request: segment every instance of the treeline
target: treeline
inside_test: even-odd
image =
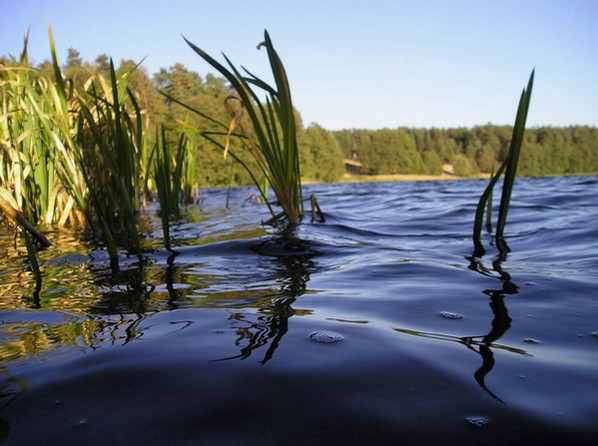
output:
[[[361,162],[363,174],[424,174],[437,175],[441,173],[443,164],[452,164],[455,175],[466,176],[489,172],[505,159],[510,142],[512,127],[486,125],[472,128],[440,129],[413,129],[407,128],[372,130],[344,130],[334,132],[345,157]],[[574,126],[563,128],[545,127],[527,129],[519,165],[519,174],[529,176],[598,173],[598,130],[594,127]]]
[[[456,176],[467,176],[489,171],[503,160],[508,149],[512,127],[487,125],[473,128],[439,129],[398,128],[394,129],[329,131],[316,124],[304,126],[297,111],[299,126],[298,136],[303,180],[322,182],[333,182],[341,178],[345,171],[344,158],[361,163],[361,174],[421,174],[440,175],[444,164],[452,164]],[[204,77],[180,64],[165,68],[150,76],[144,68],[131,60],[122,60],[117,68],[119,74],[130,72],[129,86],[135,93],[143,112],[147,127],[147,134],[151,140],[163,126],[175,142],[182,131],[186,133],[196,153],[198,182],[201,187],[211,186],[251,184],[251,179],[244,169],[229,158],[225,160],[221,151],[200,135],[200,131],[220,130],[209,120],[198,121],[197,116],[160,93],[161,91],[222,122],[229,122],[230,118],[224,107],[224,101],[232,93],[225,80],[209,74]],[[598,172],[598,131],[595,127],[576,126],[564,128],[545,127],[528,129],[521,157],[519,171],[521,175],[534,176]],[[108,55],[100,55],[92,62],[84,61],[77,50],[71,48],[62,68],[65,76],[81,86],[90,81],[94,73],[107,74],[110,68]],[[37,66],[41,72],[52,70],[48,61]]]
[[[163,95],[160,91],[221,122],[229,124],[231,118],[224,108],[225,99],[233,93],[224,79],[209,74],[204,77],[178,63],[169,68],[163,68],[152,76],[140,65],[131,60],[121,60],[116,69],[117,74],[130,73],[127,85],[135,93],[145,118],[147,133],[150,147],[163,127],[167,130],[167,134],[175,147],[181,132],[185,133],[195,153],[197,178],[200,187],[251,184],[252,180],[245,170],[230,157],[224,160],[223,151],[200,135],[200,131],[223,131],[208,119],[199,119],[195,114]],[[344,172],[343,154],[337,141],[332,133],[314,124],[305,128],[297,112],[299,126],[298,137],[303,178],[307,181],[332,182],[340,178]],[[110,58],[103,53],[92,62],[84,61],[77,50],[70,48],[65,62],[61,68],[65,77],[73,80],[75,86],[82,87],[97,73],[108,76],[110,68]],[[36,68],[51,77],[52,67],[50,61],[45,61]]]

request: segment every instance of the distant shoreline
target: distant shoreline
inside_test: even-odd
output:
[[[384,175],[366,175],[346,174],[336,182],[340,183],[376,182],[410,181],[433,181],[456,180],[466,179],[489,178],[489,174],[481,174],[473,176],[461,177],[442,173],[441,175],[430,175],[408,174]]]
[[[373,175],[367,175],[347,172],[337,182],[342,183],[373,182],[411,181],[433,181],[450,180],[474,178],[489,178],[490,175],[482,173],[475,175],[465,177],[461,177],[454,175],[453,165],[449,164],[443,164],[442,169],[442,175],[408,174],[395,174]]]
[[[407,174],[399,175],[366,175],[348,174],[349,173],[343,175],[343,177],[334,183],[348,183],[371,182],[416,181],[435,181],[456,180],[479,179],[490,179],[490,174],[486,173],[480,173],[476,175],[461,177],[444,173],[440,175],[419,175],[415,174],[411,175]],[[574,174],[547,175],[541,176],[542,178],[549,177],[558,177],[562,176],[566,177],[587,176],[597,176],[598,173],[578,173]],[[303,184],[310,184],[310,182],[308,181]]]

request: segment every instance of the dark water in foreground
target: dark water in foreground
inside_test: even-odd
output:
[[[0,433],[5,444],[163,445],[168,444],[212,445],[511,444],[595,444],[598,433],[598,178],[592,177],[517,180],[506,233],[512,252],[500,263],[487,237],[488,254],[476,262],[468,259],[472,251],[470,235],[475,205],[486,181],[417,182],[311,186],[328,218],[327,223],[303,223],[291,240],[259,224],[267,215],[264,207],[247,200],[251,189],[234,190],[229,211],[224,209],[225,190],[206,190],[201,211],[193,210],[175,232],[178,256],[158,249],[140,266],[136,258],[121,258],[120,273],[111,273],[104,255],[62,234],[49,234],[56,246],[42,254],[45,279],[37,292],[20,256],[16,258],[10,234],[3,234],[0,252]],[[318,342],[309,336],[318,330],[342,336],[339,342]],[[148,231],[147,248],[160,247],[159,234]]]

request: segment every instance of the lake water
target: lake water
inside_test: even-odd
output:
[[[505,234],[512,252],[500,260],[487,232],[483,238],[488,254],[473,260],[471,234],[474,210],[486,180],[319,185],[305,187],[305,196],[315,193],[327,219],[325,223],[303,223],[291,238],[259,223],[268,218],[267,209],[250,198],[253,188],[234,189],[226,210],[226,190],[204,190],[202,204],[176,226],[174,234],[177,256],[161,249],[159,226],[155,217],[145,231],[147,254],[143,262],[123,254],[118,272],[110,269],[105,253],[61,232],[48,234],[55,246],[41,253],[44,281],[37,291],[21,250],[18,257],[11,232],[0,235],[0,438],[6,445],[166,445],[238,445],[557,444],[594,445],[598,432],[598,177],[517,179]]]

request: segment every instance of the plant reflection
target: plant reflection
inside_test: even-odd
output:
[[[493,316],[491,330],[485,335],[460,337],[446,334],[419,331],[400,328],[392,328],[396,331],[403,333],[417,336],[460,343],[481,356],[482,364],[474,373],[474,378],[480,387],[493,398],[504,403],[497,395],[488,388],[485,382],[486,377],[492,370],[495,364],[493,349],[505,350],[510,352],[527,356],[532,356],[522,349],[496,343],[510,328],[512,320],[509,315],[504,299],[508,295],[518,294],[518,286],[512,282],[510,274],[503,269],[502,264],[506,259],[507,253],[501,253],[492,261],[492,270],[486,268],[479,257],[474,256],[466,258],[470,261],[469,268],[486,276],[496,277],[493,273],[498,273],[501,284],[501,289],[487,289],[482,292],[490,297],[490,306]]]
[[[143,330],[140,326],[145,317],[144,315],[119,315],[104,317],[92,317],[71,319],[75,316],[63,315],[64,319],[57,324],[53,313],[41,314],[38,321],[0,321],[0,374],[2,378],[0,382],[0,413],[19,396],[26,392],[28,388],[27,379],[18,377],[9,373],[9,365],[16,362],[29,360],[42,361],[61,350],[61,358],[78,352],[93,351],[105,344],[115,345],[119,344],[124,346],[130,342],[143,336]],[[8,436],[10,429],[9,423],[0,418],[0,443]]]
[[[21,394],[28,388],[25,382],[10,374],[4,367],[0,367],[0,374],[5,377],[4,381],[0,386],[0,413]],[[0,417],[0,443],[7,439],[10,433],[10,423]]]
[[[220,359],[220,360],[241,359],[246,359],[255,351],[266,346],[266,351],[260,364],[264,365],[272,358],[282,339],[288,331],[290,318],[297,314],[306,314],[310,310],[295,310],[292,305],[298,297],[305,293],[310,276],[315,270],[316,264],[312,259],[319,253],[310,247],[308,242],[288,237],[282,237],[269,240],[255,247],[254,251],[262,255],[273,257],[277,263],[277,281],[280,285],[280,290],[276,290],[271,296],[268,303],[257,310],[260,314],[255,321],[249,320],[248,314],[239,312],[231,312],[229,319],[237,335],[234,345],[241,347],[238,355]]]
[[[103,277],[98,280],[98,291],[101,298],[93,303],[88,310],[88,313],[95,314],[111,314],[134,313],[142,314],[148,311],[147,303],[155,287],[148,283],[146,276],[146,269],[145,260],[139,258],[138,261],[117,270],[112,269],[109,277]]]
[[[165,272],[165,283],[168,294],[169,295],[168,304],[169,309],[172,310],[177,308],[177,302],[181,296],[180,291],[175,288],[175,279],[176,275],[175,260],[178,253],[173,251],[167,260],[167,266]]]

